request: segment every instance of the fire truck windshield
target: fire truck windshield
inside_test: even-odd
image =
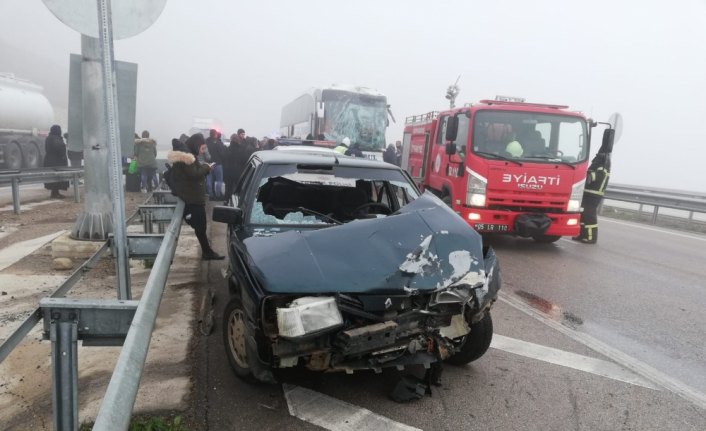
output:
[[[478,156],[492,159],[494,155],[521,161],[571,164],[583,161],[588,157],[588,134],[586,121],[581,118],[569,116],[510,111],[479,111],[474,115],[472,149]]]
[[[347,91],[335,90],[324,90],[321,97],[325,105],[323,132],[326,139],[340,141],[345,137],[349,138],[352,143],[358,143],[361,149],[365,151],[383,151],[385,147],[385,131],[387,124],[387,104],[385,96],[376,96]]]

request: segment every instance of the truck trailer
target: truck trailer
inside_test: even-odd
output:
[[[486,100],[441,112],[434,111],[406,118],[403,139],[402,167],[407,170],[421,188],[430,190],[441,198],[480,233],[499,233],[531,238],[539,242],[553,242],[564,236],[574,236],[578,234],[582,198],[588,163],[591,130],[597,123],[563,105],[527,103],[523,99],[499,97],[494,100]]]
[[[41,167],[44,153],[44,142],[54,118],[54,114],[51,104],[43,94],[42,87],[27,80],[17,78],[12,74],[0,73],[0,169],[15,170],[23,168],[34,168]]]

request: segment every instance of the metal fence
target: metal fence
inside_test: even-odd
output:
[[[0,346],[0,363],[6,358],[39,321],[43,320],[45,339],[51,340],[53,421],[55,430],[77,430],[79,426],[78,413],[78,376],[77,343],[80,339],[84,346],[100,346],[123,345],[120,355],[99,411],[94,429],[103,430],[127,429],[129,424],[157,313],[171,263],[175,253],[185,203],[172,195],[167,191],[155,191],[151,197],[157,205],[141,205],[136,213],[126,221],[127,225],[140,216],[145,227],[145,234],[128,234],[128,250],[132,258],[155,259],[140,300],[68,299],[63,297],[98,261],[110,248],[110,239],[62,283],[51,296],[41,300],[40,305]],[[152,223],[156,223],[163,234],[152,234]]]
[[[605,194],[605,199],[638,204],[639,206],[638,212],[642,214],[644,205],[652,207],[651,223],[656,224],[660,208],[667,208],[685,211],[688,215],[687,217],[689,221],[693,220],[694,213],[706,213],[706,194],[702,193],[653,188],[615,184],[608,187]]]
[[[44,183],[71,180],[73,185],[74,202],[80,202],[79,185],[79,179],[83,176],[84,172],[83,168],[56,167],[58,168],[51,168],[27,169],[19,171],[0,171],[0,187],[7,186],[12,186],[13,208],[14,214],[20,214],[20,190],[19,186],[23,184]]]

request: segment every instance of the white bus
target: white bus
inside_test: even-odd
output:
[[[309,135],[315,139],[335,141],[339,143],[347,136],[352,143],[358,143],[364,154],[369,158],[382,160],[382,153],[385,149],[385,136],[386,128],[389,124],[388,115],[389,109],[386,96],[374,90],[363,87],[353,87],[333,85],[329,87],[312,89],[283,107],[280,125],[280,133],[284,136],[306,139]]]

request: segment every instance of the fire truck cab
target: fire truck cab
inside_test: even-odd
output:
[[[403,140],[403,168],[407,169],[419,186],[437,194],[474,228],[481,233],[502,233],[534,238],[537,242],[554,242],[562,236],[578,235],[581,203],[588,164],[590,140],[590,128],[594,123],[580,113],[567,110],[567,106],[529,103],[511,98],[503,98],[498,100],[487,100],[442,112],[431,112],[406,118]]]

